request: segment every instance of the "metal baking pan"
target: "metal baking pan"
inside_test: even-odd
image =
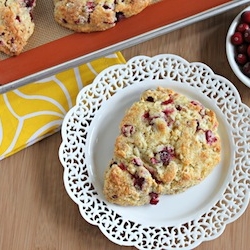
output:
[[[0,93],[4,93],[8,91],[52,75],[92,60],[132,46],[164,34],[193,23],[227,11],[231,9],[250,2],[245,0],[236,0],[232,1],[222,0],[196,1],[198,0],[164,0],[150,6],[137,15],[118,22],[115,27],[105,31],[90,33],[75,33],[64,28],[53,22],[53,1],[40,0],[34,14],[36,25],[35,32],[31,38],[25,51],[16,57],[0,57]]]

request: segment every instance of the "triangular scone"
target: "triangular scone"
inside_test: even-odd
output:
[[[185,96],[165,88],[159,87],[154,90],[148,90],[143,93],[140,100],[132,105],[132,106],[126,113],[120,124],[120,133],[115,142],[113,157],[110,164],[105,173],[104,190],[104,195],[109,202],[125,206],[130,205],[135,206],[147,204],[157,204],[158,200],[160,194],[175,194],[185,191],[186,189],[199,183],[205,178],[220,161],[221,144],[219,135],[217,134],[218,122],[215,113],[202,105],[201,103],[195,100],[190,100]]]
[[[34,24],[32,14],[33,9],[36,3],[36,0],[0,0],[0,51],[6,54],[11,56],[15,55],[19,55],[23,50],[28,40],[33,33],[34,29]]]

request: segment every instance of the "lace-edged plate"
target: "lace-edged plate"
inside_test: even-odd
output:
[[[62,141],[59,151],[59,157],[64,169],[64,184],[69,195],[78,206],[81,214],[86,221],[99,227],[103,234],[110,240],[119,245],[133,246],[139,249],[193,249],[204,241],[215,239],[222,234],[227,224],[237,219],[245,210],[249,202],[250,178],[250,163],[249,159],[250,151],[250,108],[242,103],[239,95],[234,85],[224,78],[215,74],[209,67],[204,64],[196,62],[190,63],[178,56],[169,54],[163,54],[154,57],[140,56],[134,57],[125,64],[112,66],[99,74],[91,85],[83,88],[78,95],[76,104],[66,115],[61,129]],[[160,201],[156,206],[150,205],[139,207],[121,207],[106,202],[102,193],[103,180],[104,172],[112,156],[113,146],[115,138],[118,133],[118,125],[125,111],[133,102],[138,100],[143,90],[160,86],[171,88],[190,97],[198,100],[206,106],[214,110],[220,123],[219,130],[222,141],[222,159],[220,163],[215,169],[203,182],[181,194],[169,196],[161,196]]]

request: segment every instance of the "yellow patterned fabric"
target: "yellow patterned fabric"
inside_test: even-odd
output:
[[[92,82],[98,73],[110,66],[116,64],[125,63],[125,60],[120,52],[118,52],[110,55],[79,66],[55,75],[51,77],[27,85],[0,95],[0,160],[15,153],[24,148],[54,133],[59,130],[65,115],[71,107],[75,106],[75,100],[77,95],[82,88]]]

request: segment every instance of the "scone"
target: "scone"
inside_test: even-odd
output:
[[[54,0],[54,17],[57,22],[62,26],[77,32],[86,32],[103,31],[108,29],[114,27],[119,19],[123,17],[129,17],[137,14],[140,12],[150,4],[152,3],[151,0],[116,0],[118,1],[110,0]]]
[[[120,124],[120,133],[116,139],[114,147],[114,154],[109,166],[106,170],[104,184],[104,195],[109,202],[124,206],[129,205],[137,206],[147,204],[158,204],[160,194],[177,194],[203,181],[220,161],[221,144],[219,135],[217,131],[218,127],[218,121],[214,112],[204,106],[198,101],[189,99],[185,96],[167,88],[158,87],[157,89],[144,91],[139,101],[134,103],[126,113]]]
[[[28,40],[33,33],[34,29],[34,24],[32,15],[32,11],[35,5],[35,0],[0,0],[0,51],[6,54],[11,56],[20,54],[27,43]]]

